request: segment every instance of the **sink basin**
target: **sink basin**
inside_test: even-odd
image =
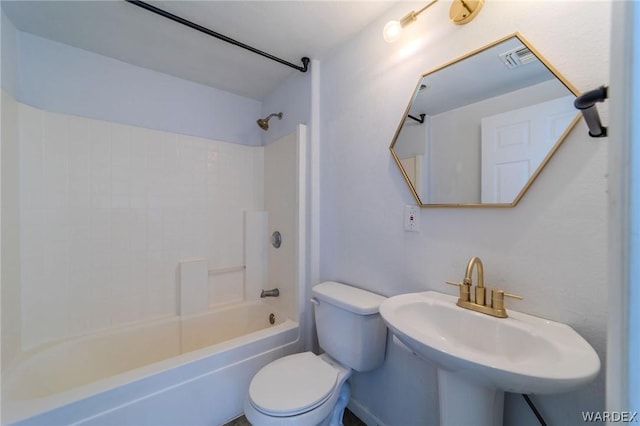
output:
[[[454,374],[460,378],[487,388],[519,393],[558,393],[570,391],[592,380],[600,370],[600,360],[592,347],[570,327],[566,325],[510,310],[508,318],[498,318],[464,309],[456,306],[457,297],[429,291],[395,296],[384,301],[380,307],[380,313],[392,333],[415,354],[436,364],[438,368]]]

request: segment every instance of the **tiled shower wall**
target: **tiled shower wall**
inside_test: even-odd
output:
[[[26,349],[48,341],[126,323],[176,314],[177,263],[181,258],[206,257],[212,269],[243,265],[243,210],[261,209],[263,205],[263,148],[215,141],[43,111],[21,104],[19,108],[20,154],[20,193],[22,300],[22,348]]]

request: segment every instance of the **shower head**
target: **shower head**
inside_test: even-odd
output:
[[[268,116],[265,118],[261,118],[257,120],[257,123],[260,128],[266,131],[269,127],[268,123],[271,117],[276,116],[281,120],[283,116],[283,115],[282,111],[278,113],[273,113]]]

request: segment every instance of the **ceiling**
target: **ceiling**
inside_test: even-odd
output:
[[[298,71],[219,40],[123,1],[2,1],[2,9],[18,30],[110,57],[132,64],[261,101],[290,75]],[[333,49],[348,40],[391,7],[396,1],[235,1],[147,1],[154,6],[295,64],[302,65],[301,58],[321,59]]]
[[[426,90],[420,90],[412,104],[410,112],[414,117],[424,113],[428,116],[432,116],[464,106],[511,92],[557,78],[537,56],[532,55],[533,61],[511,68],[507,67],[500,58],[501,54],[518,49],[525,49],[524,44],[516,37],[512,37],[504,41],[425,76],[419,83],[427,85]],[[559,80],[555,96],[560,97],[571,93]]]

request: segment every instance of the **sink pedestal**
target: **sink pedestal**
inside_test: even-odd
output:
[[[439,368],[438,369],[439,403],[440,413],[440,425],[447,426],[502,426],[503,420],[504,392],[497,389],[485,387],[466,380],[455,373]]]

